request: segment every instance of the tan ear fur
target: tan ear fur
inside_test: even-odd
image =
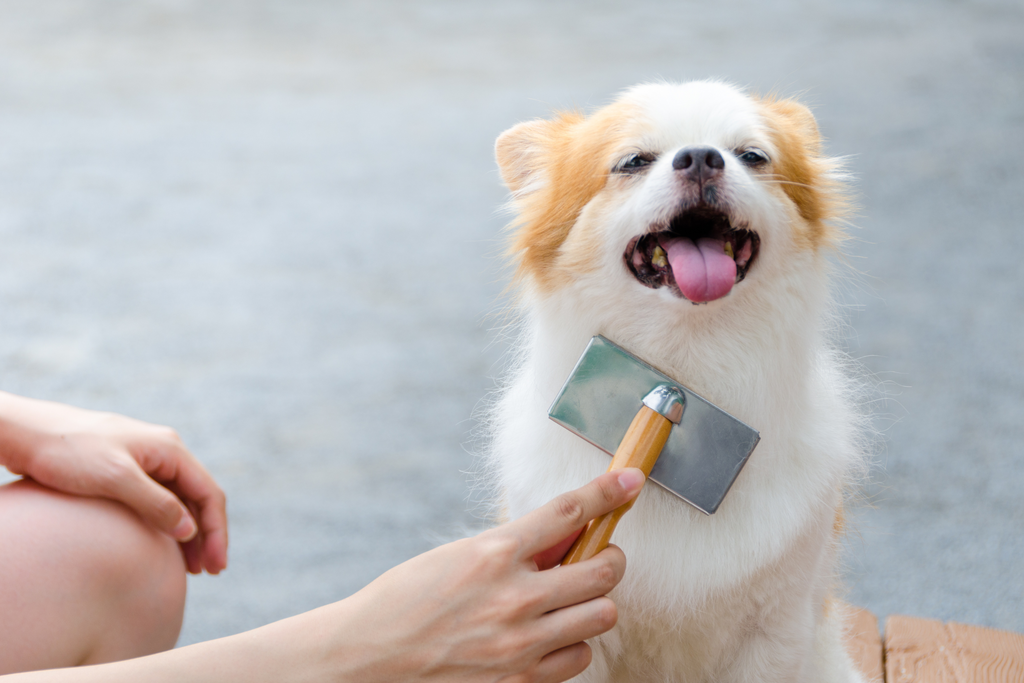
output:
[[[550,121],[534,120],[518,124],[502,133],[495,142],[495,154],[502,180],[513,193],[519,193],[532,181],[537,180],[541,175],[546,153],[545,144],[549,135]]]
[[[560,281],[555,271],[559,250],[584,207],[604,186],[608,178],[610,150],[616,146],[621,135],[620,126],[626,115],[627,107],[617,103],[603,108],[588,118],[577,112],[566,112],[549,121],[531,121],[514,127],[501,136],[496,143],[496,153],[503,178],[515,195],[518,218],[511,226],[514,230],[509,252],[517,262],[517,280],[529,274],[542,289],[549,289]]]
[[[807,107],[793,100],[779,100],[768,98],[761,101],[763,113],[779,155],[773,160],[774,170],[783,190],[795,205],[809,228],[804,236],[809,247],[815,248],[834,244],[842,239],[840,231],[828,222],[843,217],[847,208],[847,201],[835,173],[838,165],[836,161],[822,156],[821,138],[814,116]]]
[[[785,120],[790,127],[790,131],[800,136],[802,144],[813,154],[819,154],[821,150],[821,138],[818,126],[811,110],[804,105],[792,99],[768,101],[765,106],[781,119]]]

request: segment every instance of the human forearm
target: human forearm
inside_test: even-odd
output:
[[[142,680],[148,683],[225,683],[243,680],[253,683],[302,683],[319,679],[309,676],[315,657],[308,647],[294,638],[295,626],[290,618],[252,631],[134,659],[97,665],[19,673],[0,677],[0,683],[137,683]]]

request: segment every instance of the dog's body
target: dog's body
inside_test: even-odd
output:
[[[832,225],[842,200],[833,162],[821,156],[814,117],[795,102],[755,100],[722,83],[641,85],[588,118],[576,115],[520,124],[498,138],[497,159],[520,216],[514,245],[522,294],[523,335],[512,376],[494,412],[490,463],[508,518],[515,518],[606,470],[610,457],[547,419],[546,410],[592,335],[600,333],[760,431],[762,440],[715,515],[707,517],[656,486],[647,486],[613,537],[628,557],[628,574],[613,594],[620,613],[617,627],[593,642],[594,660],[580,681],[859,681],[843,648],[842,613],[829,597],[835,576],[843,490],[861,463],[857,421],[840,355],[828,345],[828,252],[840,238]]]

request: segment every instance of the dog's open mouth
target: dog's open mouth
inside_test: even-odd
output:
[[[624,254],[626,265],[641,284],[653,288],[665,286],[694,303],[708,302],[725,296],[744,278],[757,256],[761,238],[754,232],[731,224],[727,213],[707,207],[696,207],[684,211],[671,220],[666,228],[641,235],[631,240]]]

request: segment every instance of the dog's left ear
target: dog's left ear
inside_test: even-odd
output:
[[[843,238],[838,229],[825,223],[843,217],[850,206],[844,191],[841,161],[823,157],[821,137],[814,117],[808,108],[793,100],[765,99],[761,101],[766,121],[779,155],[774,161],[776,174],[783,180],[782,190],[792,200],[807,223],[809,243],[815,246],[823,244],[836,244]]]
[[[514,194],[522,194],[542,185],[542,173],[547,153],[551,122],[543,120],[535,120],[518,124],[500,135],[496,141],[495,150],[496,158],[503,181]]]
[[[792,143],[798,141],[807,153],[815,157],[821,153],[821,136],[815,119],[810,109],[795,100],[787,99],[783,100],[767,99],[762,102],[777,131]]]

